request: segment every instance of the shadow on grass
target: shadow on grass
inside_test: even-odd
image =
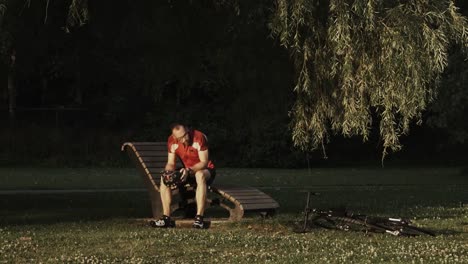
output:
[[[467,234],[467,232],[461,231],[450,229],[441,229],[437,230],[431,229],[436,235],[437,236],[441,235],[452,236],[464,234]]]
[[[389,215],[395,214],[410,218],[412,217],[425,218],[431,217],[450,218],[459,216],[460,210],[450,210],[453,208],[459,208],[468,202],[468,198],[464,187],[450,186],[435,186],[429,187],[425,186],[421,187],[417,186],[400,188],[396,186],[387,187],[383,186],[375,186],[356,189],[338,186],[333,188],[309,190],[313,192],[319,192],[321,196],[312,196],[309,207],[318,208],[345,207],[349,210],[366,214]],[[290,190],[286,191],[278,190],[267,190],[266,192],[276,199],[281,204],[280,213],[294,213],[299,212],[304,209],[306,198],[306,193],[302,191],[298,191]],[[426,209],[431,207],[431,211]]]
[[[74,221],[87,221],[100,220],[112,218],[141,218],[151,216],[151,207],[147,193],[122,193],[84,193],[62,194],[36,194],[8,195],[0,196],[0,224],[5,225],[38,224],[43,224]]]
[[[63,222],[92,221],[116,218],[135,219],[152,217],[151,204],[147,193],[122,192],[108,193],[80,193],[58,194],[20,194],[0,195],[0,225],[18,225],[41,224],[51,224]],[[224,218],[228,218],[228,212],[220,207],[206,209],[206,213],[209,217]],[[184,213],[180,210],[173,213],[174,217],[183,217]]]
[[[88,193],[0,195],[0,225],[52,224],[62,222],[90,221],[114,218],[148,218],[152,216],[148,194],[144,192],[117,192],[113,193]],[[420,187],[402,188],[378,186],[360,189],[337,187],[319,190],[322,195],[312,198],[311,207],[320,208],[326,208],[343,206],[352,211],[370,215],[399,217],[423,219],[438,219],[461,218],[466,214],[467,208],[459,207],[468,201],[464,189],[451,186]],[[305,205],[306,194],[298,189],[270,190],[265,191],[278,201],[281,206],[276,218],[280,220],[286,215],[289,219],[299,216]],[[207,216],[222,217],[219,211],[207,211]],[[448,230],[447,235],[452,231]]]

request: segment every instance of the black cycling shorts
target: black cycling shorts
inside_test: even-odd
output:
[[[207,179],[207,185],[211,185],[213,182],[216,176],[216,169],[207,168],[207,169],[210,173],[210,177],[208,181]],[[196,181],[195,176],[190,176],[192,177],[188,177],[187,182],[191,184],[196,184]]]

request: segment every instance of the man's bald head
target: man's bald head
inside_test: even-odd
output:
[[[186,126],[183,124],[179,122],[178,122],[171,124],[171,126],[170,127],[172,131],[172,136],[180,142],[181,142],[185,141],[183,139],[187,134],[188,130]]]

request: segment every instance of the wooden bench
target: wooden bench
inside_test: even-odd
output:
[[[152,213],[154,218],[159,218],[162,214],[162,206],[159,192],[160,178],[160,174],[166,165],[168,152],[167,151],[167,142],[126,142],[121,146],[121,151],[125,151],[134,162],[141,175],[148,190],[152,207]],[[258,212],[264,215],[270,215],[274,214],[279,205],[275,200],[263,192],[255,188],[249,187],[228,186],[208,186],[209,193],[214,194],[214,199],[207,199],[207,209],[211,206],[219,206],[225,209],[229,212],[229,220],[233,221],[237,221],[243,218],[245,212]],[[196,209],[195,196],[195,190],[196,186],[186,184],[186,185],[173,191],[173,195],[179,195],[179,199],[171,204],[171,211],[184,210],[186,217],[193,217]],[[182,163],[178,158],[176,167],[183,167]],[[223,175],[216,175],[217,179]],[[216,185],[216,178],[214,184]]]

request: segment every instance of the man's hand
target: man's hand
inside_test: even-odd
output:
[[[182,168],[180,171],[181,174],[182,172],[181,179],[181,180],[185,182],[187,179],[189,175],[194,173],[192,169],[190,168]]]
[[[181,176],[181,180],[185,182],[187,177],[187,173],[188,174],[185,169],[186,168],[181,168],[180,170]]]

